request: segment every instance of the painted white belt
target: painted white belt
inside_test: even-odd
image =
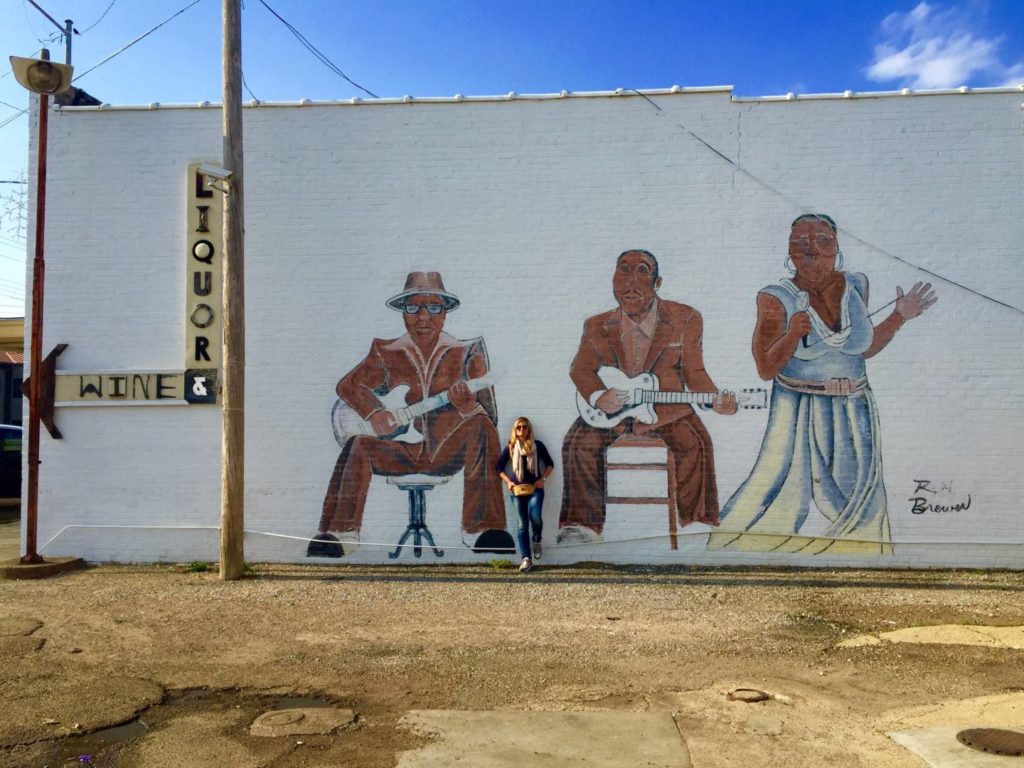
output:
[[[854,379],[846,378],[832,378],[821,381],[795,379],[779,373],[774,380],[786,388],[799,393],[832,396],[846,396],[859,393],[868,387],[867,375]]]

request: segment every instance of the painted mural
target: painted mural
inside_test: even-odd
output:
[[[735,393],[719,392],[704,364],[702,346],[703,322],[700,313],[692,307],[660,298],[657,293],[662,281],[656,256],[645,250],[628,250],[618,256],[611,283],[618,307],[587,319],[569,374],[578,391],[579,417],[570,427],[563,440],[563,492],[557,541],[560,545],[602,542],[608,496],[606,451],[619,439],[640,436],[667,447],[668,497],[682,527],[696,521],[717,526],[719,507],[711,438],[693,407],[694,403],[729,416],[738,411]],[[648,397],[637,403],[634,392],[647,391]]]
[[[449,481],[460,469],[464,474],[462,525],[464,542],[475,552],[514,552],[514,543],[507,529],[501,481],[494,469],[502,450],[496,427],[498,415],[495,395],[489,379],[489,362],[483,339],[456,339],[442,330],[448,313],[460,307],[459,298],[447,291],[438,272],[411,272],[402,291],[386,301],[388,307],[402,313],[406,333],[398,338],[373,340],[368,355],[337,383],[338,400],[331,414],[335,437],[341,450],[326,491],[318,533],[308,545],[307,556],[339,558],[352,553],[357,546],[372,474],[386,476],[409,495],[410,522],[391,555],[397,558],[411,535],[418,555],[421,538],[440,556],[444,551],[435,546],[425,518],[424,493],[434,485]]]
[[[828,215],[810,214],[798,217],[792,224],[786,265],[793,276],[766,287],[757,295],[757,316],[752,345],[757,370],[764,380],[773,379],[769,420],[758,457],[748,478],[728,501],[721,515],[721,529],[710,536],[708,548],[761,552],[892,554],[892,548],[882,469],[879,416],[864,362],[884,349],[906,322],[922,314],[938,300],[930,285],[918,283],[905,295],[899,286],[892,313],[875,327],[868,309],[868,278],[860,273],[844,272],[836,224]],[[812,504],[830,521],[820,536],[799,536]]]
[[[630,249],[618,255],[611,281],[617,307],[587,319],[570,370],[579,415],[564,434],[562,449],[563,482],[556,546],[602,544],[609,505],[656,504],[668,511],[667,531],[672,549],[677,549],[677,531],[693,524],[708,525],[708,550],[891,555],[892,548],[882,473],[879,416],[866,373],[866,359],[882,351],[906,322],[922,314],[937,301],[930,284],[917,284],[905,294],[898,286],[891,314],[875,327],[868,309],[868,278],[845,270],[835,222],[824,214],[807,214],[792,222],[786,266],[792,275],[759,291],[752,349],[758,375],[772,382],[770,405],[766,389],[719,390],[704,364],[702,315],[696,308],[658,296],[662,281],[656,256],[648,250]],[[463,472],[462,543],[472,551],[514,555],[516,546],[507,530],[496,398],[484,339],[457,339],[443,331],[447,314],[461,305],[436,272],[413,272],[386,305],[402,314],[406,333],[398,338],[374,340],[366,357],[339,380],[331,420],[340,453],[327,487],[317,534],[308,542],[307,557],[341,558],[357,550],[371,477],[379,474],[408,494],[409,520],[389,556],[398,559],[407,545],[443,556],[427,525],[425,492]],[[732,417],[741,408],[771,408],[757,462],[720,511],[712,438],[698,414],[701,409]],[[647,470],[647,489],[626,497],[609,484],[615,471]],[[830,522],[823,532],[800,534],[813,506]],[[631,449],[639,458],[621,459]]]

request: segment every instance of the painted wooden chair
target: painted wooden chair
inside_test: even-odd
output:
[[[667,509],[670,546],[672,550],[678,549],[674,467],[668,459],[668,447],[657,435],[641,435],[626,433],[615,440],[606,450],[606,506],[611,505],[659,505]]]

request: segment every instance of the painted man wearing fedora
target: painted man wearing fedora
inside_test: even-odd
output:
[[[411,474],[452,475],[464,469],[462,532],[475,538],[474,551],[514,551],[514,542],[505,529],[505,512],[500,480],[492,469],[501,452],[494,392],[489,386],[474,393],[467,382],[485,376],[490,367],[482,338],[459,340],[442,331],[447,313],[459,307],[459,299],[447,291],[438,272],[411,272],[402,292],[387,301],[387,306],[402,313],[407,333],[396,339],[375,339],[367,356],[337,383],[337,396],[370,425],[374,434],[357,435],[346,441],[328,485],[318,534],[308,547],[307,556],[341,557],[350,546],[339,543],[357,540],[372,474],[392,476]],[[405,383],[409,388],[406,398],[409,405],[445,392],[450,403],[416,418],[411,425],[423,435],[422,442],[410,444],[389,439],[399,425],[395,413],[386,409],[378,397]]]

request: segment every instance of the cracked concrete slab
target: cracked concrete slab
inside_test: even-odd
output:
[[[1024,650],[1024,626],[1000,627],[976,625],[935,625],[933,626],[910,627],[874,634],[857,636],[840,642],[838,647],[854,647],[878,644],[882,642],[902,643],[967,645]]]
[[[888,734],[892,739],[922,759],[932,768],[1020,768],[1023,760],[1017,756],[1003,756],[988,754],[960,743],[956,738],[956,734],[962,730],[976,726],[967,724],[956,726],[945,726],[923,729],[894,732]]]
[[[398,768],[515,768],[525,764],[539,768],[570,768],[575,765],[590,768],[692,768],[689,752],[670,712],[536,712],[423,710],[411,712],[400,720],[400,725],[433,740],[429,745],[400,754]]]

